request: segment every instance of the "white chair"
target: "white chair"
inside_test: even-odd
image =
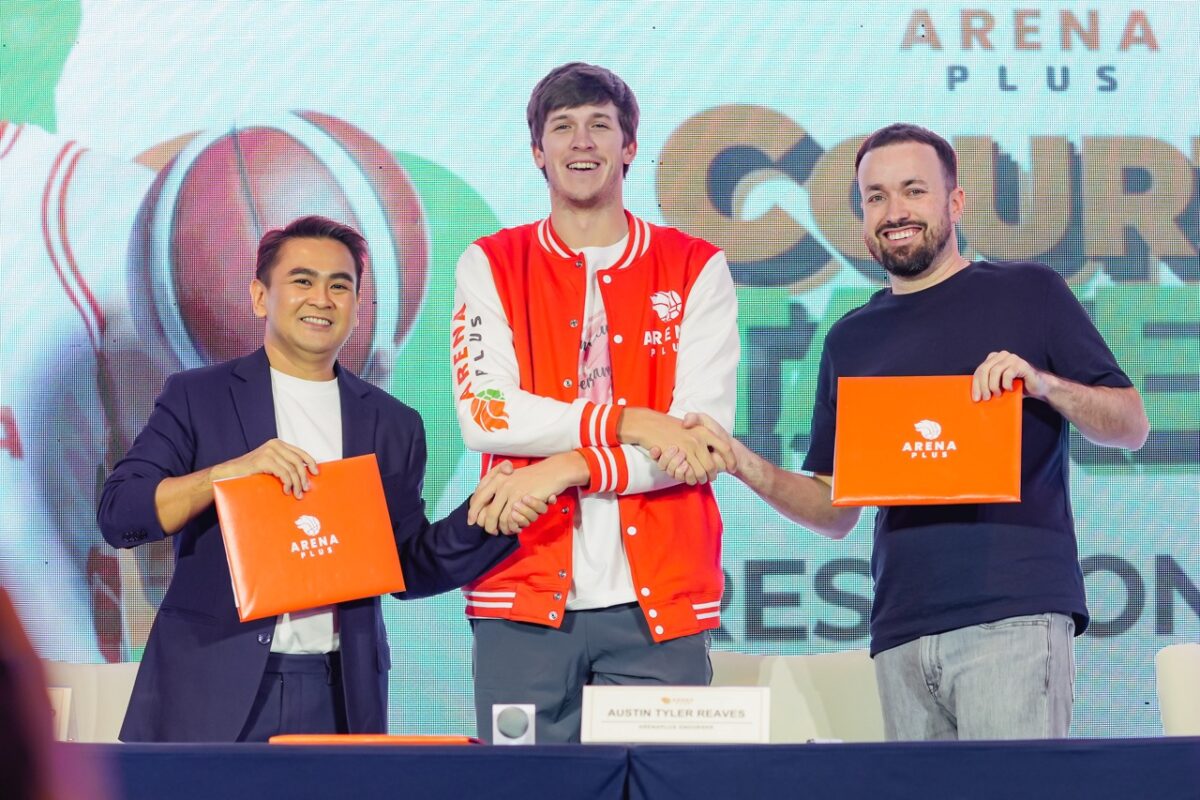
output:
[[[1200,736],[1200,644],[1185,643],[1166,646],[1159,650],[1155,657],[1156,685],[1161,719],[1164,734],[1170,736]]]
[[[79,742],[116,742],[129,700],[139,664],[135,662],[108,664],[76,664],[64,662],[43,661],[48,688],[64,687],[71,689],[69,706],[68,739]]]
[[[774,743],[803,742],[811,740],[834,739],[851,742],[883,741],[884,733],[881,706],[872,663],[867,650],[852,650],[835,653],[797,656],[763,656],[713,651],[711,655],[714,686],[765,686],[771,688],[771,712],[770,741]]]

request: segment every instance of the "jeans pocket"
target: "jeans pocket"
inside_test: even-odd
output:
[[[1010,617],[986,623],[981,623],[978,627],[988,630],[997,630],[1016,627],[1027,626],[1036,626],[1049,627],[1049,614],[1043,613],[1042,614],[1024,615]]]

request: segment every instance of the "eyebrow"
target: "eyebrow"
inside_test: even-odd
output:
[[[612,121],[616,119],[611,113],[598,111],[589,115],[588,120],[602,119]],[[565,111],[553,114],[547,118],[547,123],[554,122],[560,120],[571,120],[570,114]]]
[[[902,188],[917,184],[928,185],[926,180],[918,178],[910,178],[902,182],[901,187]],[[875,183],[877,184],[870,184],[865,187],[868,191],[872,191],[886,188],[881,184]]]
[[[307,267],[299,266],[290,269],[287,275],[288,277],[295,276],[302,276],[314,278],[321,277],[317,270]],[[347,272],[342,271],[329,274],[330,279],[347,281],[354,283],[354,276]]]

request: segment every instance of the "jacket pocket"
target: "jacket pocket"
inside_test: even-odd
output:
[[[185,621],[211,626],[216,626],[219,624],[217,618],[206,613],[174,606],[162,605],[159,610],[160,614]]]

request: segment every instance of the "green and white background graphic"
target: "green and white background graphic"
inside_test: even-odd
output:
[[[120,653],[98,642],[96,612],[44,587],[77,585],[82,598],[96,595],[86,556],[100,541],[89,502],[74,503],[48,479],[28,479],[34,462],[103,473],[115,454],[64,446],[64,430],[75,425],[117,430],[143,418],[157,388],[152,377],[171,363],[167,343],[155,340],[132,268],[129,235],[138,200],[114,210],[120,186],[145,191],[180,136],[218,132],[305,109],[354,124],[393,155],[415,186],[424,214],[429,255],[423,300],[392,366],[387,388],[425,417],[431,457],[424,495],[435,518],[458,504],[474,487],[479,458],[464,449],[453,414],[448,346],[454,262],[475,237],[547,214],[545,183],[531,161],[524,112],[530,89],[547,70],[570,59],[603,64],[629,81],[643,107],[638,156],[627,178],[626,203],[636,214],[704,236],[726,250],[739,286],[742,349],[736,434],[783,466],[797,467],[804,455],[821,341],[829,325],[882,283],[859,237],[851,160],[862,135],[897,119],[927,125],[955,142],[970,207],[959,233],[971,256],[1042,259],[1066,276],[1146,400],[1154,434],[1139,454],[1108,453],[1074,438],[1071,483],[1093,625],[1077,643],[1075,736],[1125,736],[1157,733],[1152,654],[1165,644],[1200,639],[1200,499],[1200,59],[1200,4],[1192,2],[928,3],[749,2],[745,3],[212,2],[6,0],[0,4],[0,119],[86,146],[97,163],[69,201],[97,207],[96,226],[72,232],[79,259],[107,265],[92,289],[128,309],[123,332],[137,341],[110,382],[80,373],[76,393],[38,400],[56,424],[23,428],[25,384],[38,376],[10,364],[70,362],[62,340],[22,334],[62,296],[21,290],[49,266],[27,260],[46,232],[17,225],[8,210],[46,190],[19,168],[20,138],[0,164],[0,263],[8,290],[0,318],[0,572],[43,656],[68,660],[138,657],[165,565],[124,555]],[[729,582],[716,648],[799,654],[867,646],[871,513],[845,541],[828,542],[788,522],[725,476],[716,487],[726,525],[724,563]],[[390,722],[395,733],[471,732],[470,637],[458,594],[412,603],[384,602],[393,651]],[[110,232],[98,223],[122,212],[129,218]],[[204,234],[215,241],[228,232],[215,223]],[[250,279],[250,263],[226,265]]]

